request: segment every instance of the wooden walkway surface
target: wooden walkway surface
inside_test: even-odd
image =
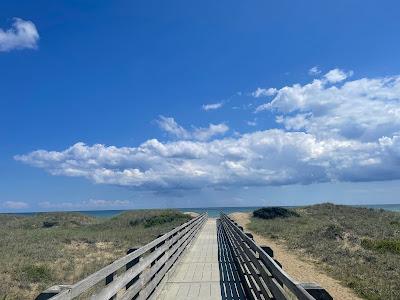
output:
[[[208,219],[198,236],[186,253],[172,272],[167,275],[166,281],[157,299],[168,300],[199,299],[203,300],[220,299],[226,300],[233,299],[246,299],[233,260],[232,255],[227,244],[227,241],[220,226],[219,221],[215,219]]]

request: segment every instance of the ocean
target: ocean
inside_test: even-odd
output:
[[[218,217],[221,212],[228,214],[235,212],[251,212],[261,207],[207,207],[203,208],[175,208],[178,210],[184,212],[191,212],[202,213],[207,212],[209,217]],[[93,210],[89,211],[75,211],[80,213],[95,217],[103,218],[107,218],[115,216],[128,210]],[[384,210],[400,212],[400,204],[375,204],[371,205],[351,205],[357,207],[363,207],[375,209],[384,209]],[[34,212],[29,212],[25,213],[12,213],[19,215],[32,215],[37,214]],[[281,206],[288,208],[293,208],[296,206]]]

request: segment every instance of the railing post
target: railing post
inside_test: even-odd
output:
[[[70,288],[72,286],[70,285],[56,285],[47,289],[40,294],[34,299],[37,300],[45,300],[49,299],[63,291]]]
[[[312,296],[317,300],[333,300],[333,297],[324,289],[317,284],[315,283],[301,283],[300,285]]]
[[[105,284],[107,285],[111,283],[113,281],[116,274],[114,271],[113,273],[112,273],[107,276],[106,276],[105,280]],[[109,300],[113,300],[116,299],[116,295],[114,295],[110,298],[109,299]]]
[[[251,239],[254,240],[253,234],[252,234],[248,232],[246,232],[245,235]]]
[[[260,246],[261,249],[272,258],[274,256],[274,252],[273,252],[272,248],[271,248],[267,246],[263,245],[264,246]]]
[[[140,258],[140,256],[139,256],[126,264],[126,271],[127,271],[131,268],[136,264],[139,262]],[[126,290],[131,286],[139,279],[139,275],[138,275],[130,281],[126,286]],[[132,248],[127,251],[127,254],[129,254],[135,251],[140,248]]]

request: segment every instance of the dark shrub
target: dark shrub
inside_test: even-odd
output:
[[[54,226],[58,226],[59,224],[59,222],[55,221],[44,221],[42,227],[45,228],[50,228]]]
[[[266,207],[257,210],[253,212],[253,216],[259,218],[266,219],[283,218],[294,217],[298,217],[299,215],[295,212],[291,210],[280,207]]]
[[[330,240],[334,240],[339,239],[337,238],[343,239],[343,228],[334,224],[330,224],[322,228],[320,233],[322,238],[324,238]]]

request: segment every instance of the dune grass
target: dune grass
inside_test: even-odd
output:
[[[306,254],[316,259],[325,270],[346,285],[355,290],[357,294],[366,299],[376,300],[381,299],[400,299],[400,213],[330,204],[320,204],[291,210],[299,216],[294,217],[267,219],[252,217],[249,229],[269,238],[283,240],[288,247],[293,249],[302,255]]]
[[[42,213],[32,216],[22,216],[0,215],[0,299],[32,299],[45,288],[55,284],[71,284],[83,278],[125,254],[128,249],[146,244],[158,236],[189,220],[191,216],[172,210],[143,210],[127,212],[109,219],[99,219],[76,213]]]

